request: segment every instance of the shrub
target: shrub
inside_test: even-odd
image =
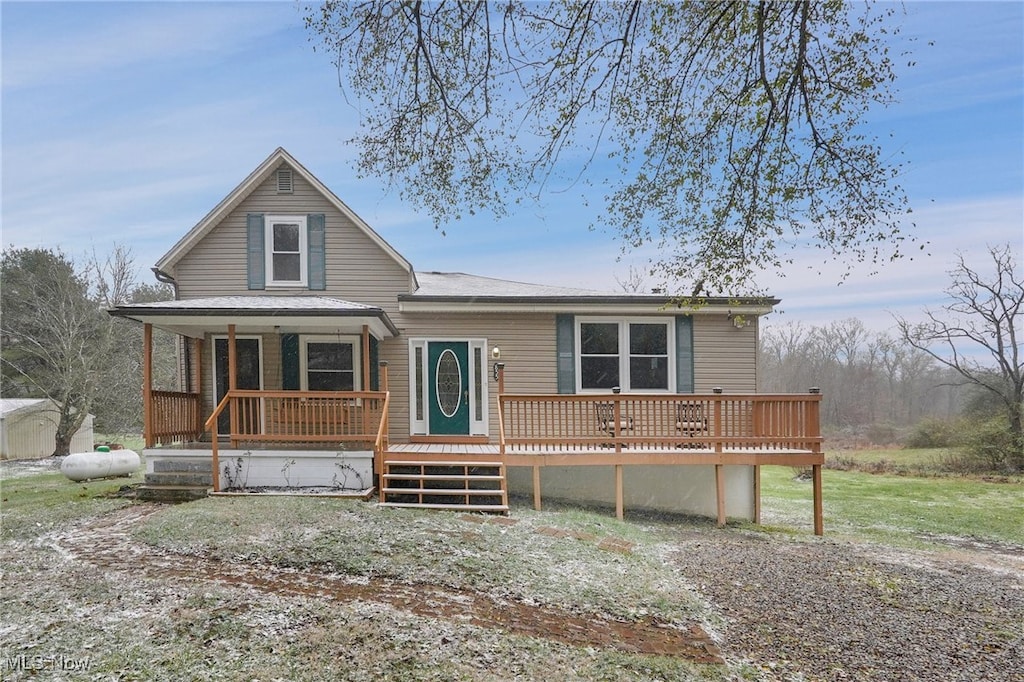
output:
[[[936,418],[925,418],[918,423],[904,441],[903,446],[909,448],[942,448],[949,447],[959,444],[964,425],[963,421],[955,420],[948,420]]]
[[[963,456],[967,465],[978,471],[995,471],[1012,473],[1021,470],[1024,463],[1024,454],[1022,454],[1022,444],[1014,439],[1005,418],[996,418],[985,421],[973,422],[964,430],[962,446]]]

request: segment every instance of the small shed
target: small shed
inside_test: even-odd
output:
[[[56,431],[59,418],[59,408],[57,403],[49,399],[13,399],[5,398],[0,400],[0,460],[44,458],[52,455],[55,448]],[[93,415],[86,416],[80,428],[73,437],[70,448],[70,452],[84,452],[93,450]]]

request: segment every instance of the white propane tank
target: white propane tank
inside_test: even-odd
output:
[[[142,464],[138,454],[131,450],[123,449],[111,451],[107,446],[100,446],[96,451],[70,454],[64,458],[60,468],[65,476],[74,481],[79,481],[129,475],[136,471]]]

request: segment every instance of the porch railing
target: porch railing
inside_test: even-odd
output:
[[[795,451],[820,453],[822,440],[819,421],[820,394],[793,395],[755,394],[744,395],[616,394],[572,395],[499,395],[499,427],[501,454],[535,450],[567,452],[592,451],[596,448],[659,450],[696,448],[718,452],[753,451]]]
[[[340,392],[330,391],[277,391],[235,390],[228,392],[205,422],[205,428],[211,435],[214,491],[219,491],[219,450],[217,434],[228,436],[233,448],[243,444],[282,443],[290,444],[360,442],[367,443],[367,449],[376,448],[383,438],[381,428],[386,424],[387,392],[373,391]],[[221,423],[221,415],[226,415],[226,431]]]
[[[146,446],[151,447],[157,444],[166,444],[199,440],[203,432],[201,396],[197,393],[154,390],[149,393],[150,416],[146,424]]]

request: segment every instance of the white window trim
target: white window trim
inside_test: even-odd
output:
[[[674,318],[656,317],[625,317],[607,316],[581,317],[577,316],[575,320],[574,341],[574,357],[575,389],[577,393],[609,393],[608,389],[583,389],[582,384],[582,337],[581,328],[583,324],[594,323],[614,323],[618,325],[619,354],[619,370],[620,386],[623,393],[676,393],[676,343]],[[667,352],[667,389],[644,388],[634,392],[629,385],[629,324],[657,324],[666,326]]]
[[[362,341],[360,336],[350,335],[300,335],[299,339],[300,349],[299,357],[300,365],[300,390],[309,391],[308,384],[308,346],[309,342],[318,343],[344,343],[353,345],[353,367],[354,377],[353,381],[354,391],[362,391]]]
[[[279,287],[308,287],[308,232],[306,215],[266,215],[265,220],[265,243],[266,287],[270,288]],[[299,227],[299,255],[300,259],[299,270],[300,280],[274,280],[273,254],[273,227],[275,223],[297,223]]]
[[[480,338],[410,338],[408,353],[410,385],[409,402],[410,435],[428,435],[429,415],[427,378],[431,369],[428,361],[428,344],[432,342],[464,342],[468,344],[468,352],[470,391],[469,407],[470,413],[470,435],[489,435],[489,369],[488,360],[490,353],[486,339]],[[477,407],[474,382],[478,375],[481,380],[481,419],[476,419]],[[418,347],[422,351],[424,376],[416,376],[415,351]],[[421,397],[424,407],[423,420],[416,419],[416,402],[417,391]],[[483,366],[478,374],[474,351],[478,347]]]

